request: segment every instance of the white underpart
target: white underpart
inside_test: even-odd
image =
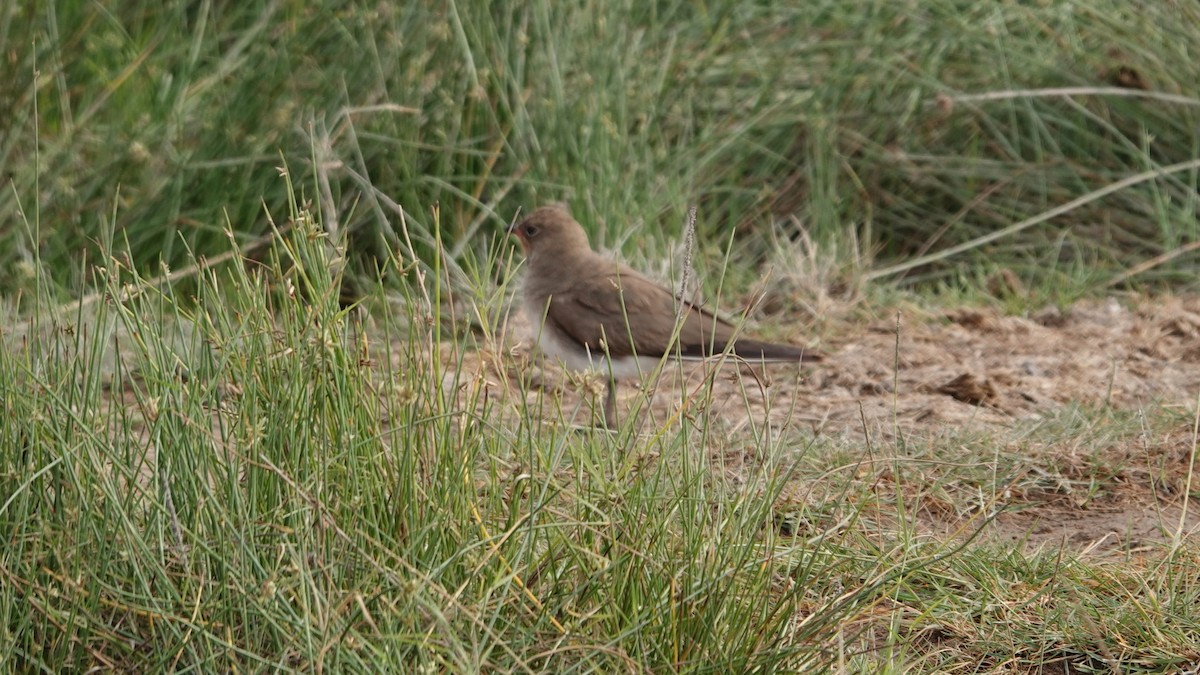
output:
[[[585,371],[589,370],[618,379],[638,378],[652,373],[659,363],[659,358],[647,356],[629,356],[610,359],[600,350],[589,350],[550,327],[543,326],[544,307],[535,307],[534,303],[526,302],[524,308],[532,327],[533,337],[542,353],[549,357],[557,359],[569,370],[578,371]]]

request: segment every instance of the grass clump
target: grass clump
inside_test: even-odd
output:
[[[8,445],[0,471],[5,588],[0,601],[7,666],[18,670],[115,669],[362,670],[540,671],[821,669],[833,663],[839,624],[869,608],[895,571],[773,532],[770,517],[790,446],[764,446],[763,490],[742,491],[714,477],[686,428],[652,436],[589,434],[511,414],[525,406],[442,335],[438,276],[405,301],[411,311],[373,326],[358,307],[341,308],[331,248],[312,214],[296,208],[262,262],[207,268],[196,278],[194,295],[180,298],[172,286],[155,286],[114,257],[92,272],[104,283],[100,300],[56,313],[49,305],[6,334],[0,381],[6,393],[0,435]],[[832,594],[827,586],[833,573],[869,581]]]
[[[907,322],[945,300],[993,298],[1017,316],[1058,304],[1045,323],[1106,322],[1117,313],[1071,316],[1072,301],[1106,289],[1141,285],[1193,290],[1198,191],[1197,7],[1168,2],[1130,12],[1125,3],[798,3],[385,3],[256,0],[240,3],[8,3],[0,7],[0,49],[13,76],[0,82],[0,285],[4,292],[0,378],[0,663],[9,670],[600,671],[910,671],[1017,672],[1181,669],[1196,663],[1195,575],[1186,499],[1153,516],[1152,536],[1105,553],[1095,541],[1081,551],[1034,540],[1048,514],[1101,520],[1130,493],[1151,500],[1190,494],[1195,455],[1194,408],[1146,418],[1162,390],[1139,378],[1139,411],[1119,411],[1121,375],[1186,368],[1197,323],[1186,302],[1152,317],[1141,352],[1111,357],[1110,395],[1047,414],[1048,397],[1030,396],[995,435],[959,432],[959,420],[994,420],[1009,412],[980,405],[924,437],[909,427],[950,409],[897,404],[909,386],[932,398],[943,381],[915,382],[902,324],[867,305],[895,296]],[[564,197],[598,244],[661,276],[689,205],[698,205],[696,276],[718,300],[764,295],[756,311],[813,326],[828,351],[862,349],[872,333],[896,333],[895,353],[854,370],[835,357],[822,385],[854,410],[807,417],[803,398],[780,407],[767,377],[724,397],[710,374],[634,403],[636,423],[612,436],[571,429],[587,407],[514,359],[505,323],[513,264],[496,231],[521,208]],[[965,359],[981,333],[1011,329],[983,317],[953,334]],[[1062,378],[1048,355],[1008,377]],[[846,303],[863,319],[857,338],[844,337]],[[796,325],[763,327],[767,338],[796,340]]]
[[[499,7],[487,2],[368,4],[353,1],[318,7],[286,0],[258,0],[231,6],[220,3],[59,7],[43,2],[10,7],[0,15],[0,44],[15,75],[0,86],[0,116],[11,130],[0,150],[13,186],[0,199],[0,282],[28,284],[32,246],[61,286],[77,289],[80,244],[95,258],[112,194],[120,195],[115,226],[147,273],[159,256],[178,268],[190,255],[226,251],[226,217],[243,244],[268,231],[259,204],[280,211],[289,198],[272,176],[279,153],[304,177],[319,176],[326,226],[347,232],[352,266],[368,280],[399,242],[401,209],[417,255],[429,264],[436,250],[427,205],[440,204],[439,235],[454,265],[520,208],[566,198],[600,245],[648,252],[679,235],[688,205],[699,204],[698,238],[703,257],[713,257],[736,235],[748,267],[767,254],[770,229],[790,239],[805,236],[850,264],[883,263],[871,276],[920,285],[972,283],[964,262],[1004,267],[1029,285],[1189,284],[1197,211],[1199,74],[1182,46],[1195,43],[1196,9],[1188,3],[1168,3],[1130,13],[1123,3],[980,6],[948,0],[864,7],[826,1],[786,7],[735,2],[563,5],[543,1]],[[23,241],[21,214],[39,212],[47,225]]]

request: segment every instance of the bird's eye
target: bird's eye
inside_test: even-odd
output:
[[[532,237],[538,234],[539,230],[536,226],[530,225],[526,225],[524,228],[524,232],[527,237]]]

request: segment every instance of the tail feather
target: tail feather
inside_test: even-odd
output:
[[[764,342],[748,338],[735,340],[730,353],[747,361],[770,362],[794,362],[809,363],[823,361],[823,355],[813,350],[798,346]],[[679,355],[686,359],[705,358],[725,352],[725,346],[719,342],[715,344],[708,343],[680,345]]]
[[[739,339],[734,342],[731,352],[740,358],[752,361],[785,362],[817,362],[823,360],[823,355],[813,350],[794,345],[788,345],[764,342],[751,339]]]

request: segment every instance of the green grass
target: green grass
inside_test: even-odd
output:
[[[3,503],[5,587],[0,603],[8,666],[19,670],[134,669],[456,670],[713,670],[798,669],[830,662],[829,644],[843,619],[864,610],[898,572],[864,560],[853,565],[870,583],[841,594],[820,591],[845,558],[772,533],[770,513],[793,447],[764,445],[763,490],[747,493],[715,479],[689,425],[652,436],[591,434],[497,412],[522,407],[462,364],[463,353],[441,339],[437,304],[409,297],[412,313],[367,331],[356,310],[341,310],[316,220],[298,211],[292,229],[260,268],[230,267],[200,276],[195,297],[177,298],[154,289],[114,260],[102,274],[104,299],[69,316],[47,314],[9,338],[0,373],[5,396]]]
[[[1192,425],[1188,418],[1077,407],[997,435],[827,437],[802,428],[728,424],[690,407],[660,425],[611,435],[571,430],[569,405],[505,374],[513,366],[503,329],[517,265],[500,229],[521,209],[565,198],[599,244],[667,277],[689,205],[697,205],[697,283],[724,301],[766,292],[761,313],[800,322],[829,339],[835,311],[873,314],[873,303],[997,302],[1014,315],[1118,288],[1193,290],[1200,196],[1200,68],[1187,50],[1200,39],[1200,10],[1190,3],[1159,3],[1130,12],[1125,3],[805,2],[426,3],[258,2],[5,3],[0,9],[0,174],[0,336],[0,669],[24,672],[74,670],[505,672],[1165,672],[1199,660],[1195,545],[1182,540],[1103,560],[1060,549],[1028,550],[985,538],[989,518],[1016,496],[1062,492],[1091,505],[1129,476],[1104,448],[1139,444],[1154,430]],[[935,508],[964,516],[952,538],[917,531],[910,516]],[[1009,296],[987,289],[1006,270],[1025,286]],[[753,459],[733,472],[723,454],[732,447]],[[1147,90],[1114,87],[1133,72]]]
[[[1000,436],[970,433],[869,442],[754,424],[737,432],[706,412],[691,412],[636,433],[585,433],[563,424],[553,395],[504,384],[487,362],[492,339],[441,316],[442,281],[431,275],[404,298],[374,300],[403,310],[372,314],[339,305],[340,285],[319,220],[293,202],[289,225],[257,263],[210,268],[197,275],[193,296],[154,286],[113,257],[96,272],[100,294],[92,304],[57,306],[35,297],[37,310],[6,328],[0,375],[4,396],[0,521],[7,544],[0,563],[5,668],[22,671],[103,668],[127,670],[548,671],[1034,672],[1051,666],[1086,671],[1162,672],[1194,661],[1197,631],[1194,547],[1177,543],[1148,556],[1095,560],[1053,547],[1028,552],[978,536],[1000,509],[1022,508],[1022,496],[1058,492],[1091,501],[1127,478],[1103,448],[1131,444],[1188,420],[1076,408]],[[966,516],[948,539],[919,532],[912,516],[934,507]],[[726,452],[740,446],[750,457],[731,472]]]
[[[579,7],[543,2],[495,5],[474,0],[403,4],[260,2],[244,3],[125,3],[111,11],[96,4],[25,3],[0,10],[0,43],[13,76],[0,85],[0,116],[10,129],[0,146],[8,186],[0,195],[0,280],[8,287],[28,286],[35,251],[58,284],[72,291],[84,285],[80,251],[97,254],[101,234],[115,227],[143,271],[227,249],[226,223],[243,243],[267,231],[262,205],[279,212],[290,198],[273,177],[281,155],[304,181],[318,174],[324,222],[347,239],[353,267],[368,279],[404,236],[393,203],[404,209],[416,253],[428,263],[433,255],[431,208],[440,204],[440,234],[455,264],[522,208],[566,198],[600,244],[635,252],[655,250],[679,234],[688,205],[698,204],[701,251],[712,257],[734,235],[751,267],[766,253],[765,231],[776,222],[788,237],[801,229],[847,261],[890,264],[935,256],[897,278],[918,286],[959,281],[964,263],[1001,264],[1032,285],[1100,287],[1137,263],[1165,254],[1166,259],[1119,283],[1190,285],[1193,255],[1170,256],[1196,238],[1200,168],[1166,169],[1195,159],[1200,148],[1200,71],[1186,52],[1200,19],[1191,3],[1159,4],[1133,14],[1118,2],[985,6],[948,0],[858,5],[824,1],[785,7],[743,2],[596,3]],[[985,244],[982,238],[1147,171],[1147,179]],[[1130,72],[1146,91],[1113,86]],[[953,245],[967,246],[956,256],[936,257]]]

